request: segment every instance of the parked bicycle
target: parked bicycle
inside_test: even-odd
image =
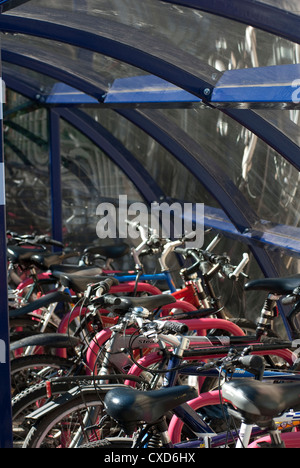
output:
[[[90,385],[76,385],[67,398],[63,395],[27,417],[35,423],[30,430],[24,447],[48,446],[75,446],[86,438],[101,437],[110,433],[111,429],[116,427],[103,413],[103,396],[110,387],[106,382],[107,378],[112,376],[107,367],[108,362],[102,359],[103,365],[96,380]],[[176,380],[178,365],[181,373],[188,366],[185,362],[182,368],[177,360],[186,359],[191,361],[213,358],[221,354],[225,356],[229,348],[221,346],[222,340],[214,343],[209,341],[207,337],[191,337],[191,341],[186,337],[182,337],[182,341],[172,335],[165,335],[162,330],[179,330],[182,324],[167,322],[147,320],[145,308],[142,313],[139,307],[128,312],[128,308],[121,323],[130,326],[133,319],[139,326],[139,331],[142,324],[144,332],[142,342],[138,334],[131,335],[131,345],[136,346],[157,346],[157,340],[150,336],[158,333],[160,348],[164,353],[156,356],[156,360],[152,359],[153,353],[148,354],[149,358],[147,366],[141,362],[137,363],[140,372],[146,372],[147,379],[140,373],[135,373],[133,379],[140,377],[149,388],[149,384],[156,386],[162,373],[173,374],[172,385]],[[274,353],[286,358],[292,364],[293,354],[285,348],[291,343],[282,342],[275,344],[256,343],[256,352],[267,353]],[[116,328],[123,347],[113,348],[113,341],[108,342],[107,350],[111,357],[119,357],[124,362],[124,353],[120,351],[126,347],[128,355],[129,343],[122,340],[123,332],[121,324]],[[242,337],[232,338],[228,344],[243,347],[248,337]],[[175,351],[170,355],[163,343],[167,343]],[[163,367],[159,370],[150,368],[155,364]],[[63,435],[63,440],[59,437],[52,437],[58,433]],[[126,378],[130,381],[132,375],[129,371]],[[149,374],[154,376],[153,381],[149,380]],[[200,349],[192,348],[191,343]],[[104,386],[98,386],[99,380]],[[169,363],[169,369],[164,368]],[[76,381],[72,377],[72,384]],[[66,433],[61,430],[65,427]],[[119,374],[114,377],[119,379]],[[187,346],[191,349],[186,351]]]
[[[222,407],[224,418],[228,425],[228,430],[224,433],[215,433],[187,403],[194,398],[195,389],[189,386],[183,386],[167,388],[147,392],[121,387],[109,390],[104,399],[104,404],[107,415],[114,419],[123,430],[127,437],[121,438],[110,438],[82,445],[81,448],[108,448],[112,450],[119,448],[148,448],[185,449],[225,447],[235,442],[237,448],[248,447],[250,439],[260,437],[264,432],[270,435],[270,443],[260,439],[255,442],[256,446],[267,446],[271,448],[284,448],[284,439],[289,444],[300,447],[300,433],[295,433],[292,437],[281,434],[275,422],[291,420],[291,407],[299,405],[300,400],[299,396],[300,382],[286,384],[278,383],[272,385],[260,382],[264,374],[264,362],[261,356],[247,355],[248,347],[240,354],[232,351],[224,358],[214,363],[203,364],[199,370],[221,367],[222,371],[226,370],[230,377],[230,381],[222,384],[222,391],[218,391],[218,402]],[[176,443],[172,441],[173,429],[169,427],[167,416],[170,410],[187,426],[180,434],[187,439]],[[231,380],[232,374],[237,367],[248,371],[258,380],[244,379]],[[233,415],[236,419],[240,419],[242,423],[240,429],[233,429],[229,422],[229,415]],[[202,405],[212,405],[212,394],[203,394],[198,398],[202,398]],[[299,422],[300,413],[293,413],[293,419]],[[224,408],[225,401],[229,403],[229,407]]]

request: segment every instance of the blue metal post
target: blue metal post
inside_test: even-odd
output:
[[[51,192],[52,222],[52,237],[59,242],[63,242],[62,212],[62,201],[61,178],[61,166],[60,143],[60,129],[59,116],[55,111],[49,110],[49,139],[50,153],[49,158],[50,170]],[[59,250],[58,248],[54,247],[53,250]]]
[[[0,448],[12,448],[12,421],[11,398],[10,360],[9,346],[10,348],[9,331],[8,294],[7,265],[6,236],[6,216],[5,193],[5,175],[3,131],[3,106],[2,77],[0,82],[0,149]],[[3,74],[1,69],[0,78]],[[1,58],[0,60],[0,69],[1,67]]]

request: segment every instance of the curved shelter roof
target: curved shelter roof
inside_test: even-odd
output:
[[[7,90],[3,116],[4,154],[0,149],[0,177],[6,189],[0,187],[0,296],[0,364],[9,363],[6,269],[6,225],[13,230],[50,230],[55,238],[76,244],[94,242],[97,219],[97,205],[103,201],[116,202],[120,194],[126,194],[129,202],[175,202],[204,203],[204,222],[208,229],[223,233],[222,245],[238,262],[242,251],[248,250],[251,256],[249,268],[255,275],[279,276],[297,272],[300,252],[300,131],[300,0],[81,0],[0,0],[0,17],[2,74]],[[11,446],[10,383],[9,365],[0,365],[1,401],[0,447]],[[252,305],[257,306],[257,294]]]
[[[59,131],[60,125],[75,129],[97,147],[108,165],[118,168],[118,180],[123,188],[129,182],[131,197],[144,199],[147,203],[167,199],[206,203],[206,225],[248,244],[255,253],[265,274],[279,270],[269,249],[261,251],[264,245],[298,257],[300,248],[297,195],[299,167],[299,100],[298,85],[300,48],[299,43],[299,9],[297,1],[270,0],[266,1],[248,0],[230,2],[197,0],[145,0],[97,0],[75,1],[39,0],[2,2],[3,13],[0,18],[3,76],[8,88],[27,99],[23,112],[35,112],[43,107],[51,117],[52,129]],[[66,215],[57,216],[59,205],[70,206],[57,194],[62,191],[53,171],[50,189],[45,191],[52,206],[52,228],[56,237],[62,235]],[[25,136],[20,119],[14,112],[20,110],[9,102],[5,115],[8,131],[6,143],[11,155],[16,149],[8,134]],[[60,145],[55,144],[55,135],[49,134],[46,143],[68,164],[80,166],[79,159],[64,155]],[[113,197],[120,191],[102,193],[98,196]],[[168,173],[173,177],[168,180],[161,175]],[[188,184],[181,185],[183,173]],[[87,186],[81,189],[89,197]],[[57,154],[52,150],[52,162]]]

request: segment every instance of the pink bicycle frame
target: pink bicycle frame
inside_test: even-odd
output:
[[[195,330],[199,336],[205,336],[207,330],[214,328],[220,329],[228,331],[235,336],[245,336],[244,332],[236,325],[229,321],[221,319],[205,318],[197,319],[178,320],[175,322],[187,324],[191,330]],[[110,338],[112,332],[109,328],[104,330],[103,330],[97,334],[90,344],[88,349],[86,358],[88,367],[96,371],[96,362],[99,348]],[[141,361],[146,360],[145,367],[152,364],[152,359],[161,359],[161,355],[155,352],[151,352],[144,357]],[[128,373],[129,375],[137,373],[140,374],[140,368],[134,364]],[[180,301],[177,307],[184,307],[184,302]],[[172,306],[175,307],[177,303],[173,303]],[[187,307],[192,306],[187,303]],[[127,385],[131,384],[127,381],[126,381]],[[192,359],[198,359],[197,357]]]

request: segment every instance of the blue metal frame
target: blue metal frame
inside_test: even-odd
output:
[[[152,53],[155,49],[155,39],[143,33],[143,40],[137,41],[131,36],[131,28],[117,23],[98,20],[99,34],[95,34],[81,30],[79,35],[77,29],[70,27],[37,20],[6,15],[0,18],[0,30],[13,33],[20,33],[66,43],[85,49],[100,53],[140,68],[160,77],[205,100],[207,95],[207,90],[213,91],[213,76],[215,69],[178,49],[169,45],[164,45],[164,58],[157,57]],[[193,59],[195,72],[189,72],[185,70],[185,64],[188,69]],[[182,65],[178,65],[180,58]],[[161,45],[160,41],[157,46]]]
[[[249,116],[252,117],[254,113],[249,113],[249,111],[246,115],[244,110],[243,113],[243,125],[252,130],[251,125],[248,124],[250,119],[249,120]],[[257,129],[261,128],[260,129],[262,133],[263,131],[263,125],[259,125],[261,124],[265,124],[264,120],[256,115],[251,120],[255,120],[255,124]],[[281,151],[285,150],[284,149],[284,139],[287,140],[281,133],[277,131],[276,135],[280,135],[279,142],[280,140],[281,146]],[[268,124],[271,131],[272,135],[270,135],[271,142],[266,140],[265,140],[267,143],[272,145],[272,140],[274,136],[274,130],[276,133],[276,129]],[[241,112],[241,111],[233,110],[227,110],[226,113],[236,119],[237,112]],[[297,165],[296,157],[297,159],[297,153],[296,155],[298,148],[294,147],[295,151],[295,156],[294,161]],[[239,114],[239,118],[241,121],[241,113]],[[241,230],[245,228],[244,224],[241,228]],[[182,164],[185,164],[184,160]],[[179,83],[176,82],[177,86]],[[133,64],[137,65],[136,63]],[[166,78],[165,75],[164,78]],[[233,203],[234,205],[234,200]]]
[[[293,42],[300,43],[300,32],[299,23],[300,19],[298,15],[292,13],[256,0],[169,0],[162,0],[168,3],[187,7],[206,12],[243,23],[287,39]]]
[[[169,271],[163,271],[165,272],[154,274],[141,274],[139,277],[139,281],[152,281],[156,282],[161,281],[166,282],[171,293],[175,292],[176,288],[171,275]],[[131,274],[119,276],[116,274],[115,276],[121,284],[122,283],[127,282],[131,282],[136,280],[137,276],[136,274],[130,275]]]
[[[254,133],[266,143],[274,149],[299,170],[300,170],[300,151],[298,146],[294,143],[282,132],[252,110],[242,109],[234,109],[226,108],[220,110]],[[104,90],[100,86],[96,88],[88,82],[75,76],[71,73],[49,64],[42,61],[23,56],[10,51],[3,50],[3,60],[12,63],[34,70],[51,77],[57,80],[61,80],[95,98],[103,101]],[[32,97],[30,99],[36,99],[36,94],[27,89],[25,94]],[[10,76],[6,78],[10,83],[14,81],[15,90],[17,85],[15,77]],[[19,83],[23,89],[27,85]]]
[[[49,158],[50,180],[51,188],[51,197],[52,219],[52,238],[60,242],[63,242],[63,230],[62,207],[61,171],[60,139],[60,120],[56,112],[50,109],[48,113],[49,125],[49,147],[50,151]],[[62,250],[57,247],[53,247],[54,251]]]
[[[300,75],[300,64],[295,64],[230,70],[225,71],[215,85],[207,101],[215,107],[222,109],[238,107],[243,109],[250,108],[264,108],[268,103],[268,108],[278,108],[278,103],[283,104],[285,109],[300,108],[299,92],[295,85]],[[151,75],[144,75],[133,77],[115,79],[104,99],[104,104],[116,108],[128,105],[143,104],[144,107],[156,104],[162,108],[169,104],[177,108],[194,104],[199,104],[203,101],[190,93],[158,77]],[[51,96],[51,102],[58,103],[61,96],[60,92],[55,98]]]
[[[238,231],[236,228],[224,214],[219,216],[218,217],[215,212],[212,217],[207,213],[205,219],[206,226],[211,227],[224,233],[228,236],[250,244],[250,247],[255,257],[263,272],[267,276],[278,276],[278,266],[271,253],[266,252],[263,248],[256,246],[254,241],[251,236],[252,232],[248,232],[246,236]],[[138,122],[138,124],[146,133],[150,134],[153,138],[157,138],[155,128],[161,135],[160,139],[168,143],[168,140],[164,140],[163,132],[156,128],[155,120],[151,122],[148,128],[148,119],[146,115],[142,115],[135,110],[118,110],[119,113],[134,123]],[[16,91],[22,93],[22,83],[13,81],[12,84],[8,76],[7,84],[12,86]],[[83,126],[81,121],[76,122],[73,117],[70,123],[78,127],[81,131]],[[257,125],[259,129],[261,127],[260,122],[261,118],[252,113],[253,115],[257,117]],[[65,118],[68,114],[69,118],[74,114],[74,108],[65,115]],[[169,131],[172,135],[177,132],[171,127]],[[170,149],[176,147],[175,143],[170,143]],[[191,167],[195,169],[193,159],[191,159]],[[239,111],[235,111],[243,114],[249,111]],[[196,170],[195,175],[198,179],[199,178]],[[87,121],[86,123],[88,133],[89,131]],[[93,121],[94,125],[98,127],[97,123]],[[263,243],[264,239],[262,236],[261,240]],[[100,142],[94,141],[97,145]],[[86,114],[82,113],[86,119]],[[61,108],[59,112],[63,112]],[[280,239],[284,242],[284,238]],[[281,248],[284,248],[283,243]],[[222,200],[220,200],[221,204],[222,206]],[[181,161],[185,164],[184,160]]]
[[[72,71],[65,70],[63,66],[59,67],[44,61],[41,59],[37,59],[30,56],[26,56],[4,48],[2,51],[2,59],[4,63],[6,62],[14,64],[37,72],[53,78],[58,81],[64,82],[77,89],[82,90],[85,94],[89,95],[102,102],[105,94],[104,88],[101,88],[101,80],[99,77],[99,83],[95,86],[82,78],[78,78]],[[44,98],[43,94],[39,92],[40,98]],[[36,94],[34,99],[37,99]]]
[[[1,415],[0,422],[0,448],[12,448],[12,419],[11,396],[10,354],[8,299],[7,261],[6,238],[6,214],[5,191],[5,168],[4,149],[3,116],[2,71],[1,69],[0,78],[0,146],[0,279],[1,277],[0,286],[0,411]],[[0,59],[0,68],[1,66],[1,57]]]
[[[300,106],[300,101],[297,90],[295,87],[295,82],[299,85],[298,81],[300,74],[300,64],[292,64],[288,65],[281,65],[230,70],[225,71],[218,81],[217,81],[210,98],[210,102],[218,107],[223,107],[229,102],[233,108],[234,105],[241,107],[241,105],[247,103],[248,107],[255,104],[256,109],[260,103],[265,106],[267,102],[269,107],[278,103],[284,103],[284,109],[292,108],[296,108]]]
[[[123,43],[114,33],[102,32],[100,36],[83,31],[79,35],[76,29],[46,22],[11,16],[1,15],[0,20],[0,29],[12,32],[18,32],[70,43],[76,46],[110,56],[155,74],[206,101],[208,95],[213,96],[212,102],[219,102],[214,94],[212,81],[207,77],[215,71],[204,64],[204,73],[201,72],[203,64],[199,63],[199,69],[195,72],[187,72],[184,67],[187,59],[184,54],[173,48],[168,48],[165,59],[153,56],[148,36],[144,35],[144,44]],[[275,264],[270,261],[270,255],[261,248],[254,245],[255,233],[247,233],[245,229],[251,229],[259,221],[254,213],[247,206],[232,182],[222,174],[220,170],[208,166],[203,158],[198,160],[166,128],[158,128],[161,122],[153,121],[158,115],[150,112],[139,126],[147,129],[147,133],[151,134],[189,169],[223,206],[234,226],[243,239],[249,238],[250,245],[260,264],[270,273],[277,270]],[[299,16],[288,13],[282,14],[282,10],[261,3],[254,0],[233,0],[229,3],[222,0],[194,0],[180,1],[172,0],[171,4],[179,4],[206,11],[249,24],[298,43],[300,42]],[[12,446],[9,340],[8,306],[7,301],[5,191],[4,177],[2,172],[2,195],[0,195],[0,277],[2,278],[0,286],[0,346],[5,345],[5,362],[0,362],[0,404],[1,410],[0,433],[0,448]],[[230,109],[225,112],[248,128],[253,126],[260,137],[269,144],[278,147],[286,159],[299,168],[299,150],[279,132],[274,133],[274,127],[252,113],[242,114],[237,110]],[[58,141],[58,114],[50,110],[51,182],[53,201],[53,224],[54,234],[57,239],[61,228],[61,213],[57,216],[61,200],[59,196],[60,184],[57,171],[60,164]],[[126,164],[134,182],[142,179],[139,173],[135,173],[123,153],[114,153],[116,158],[122,155],[123,161],[118,163],[123,170]],[[0,13],[23,3],[28,0],[1,0],[0,5]],[[4,169],[3,138],[3,124],[1,119],[0,164]],[[126,111],[122,114],[133,121],[141,117],[142,113],[134,111]],[[96,129],[85,121],[87,133],[96,140]],[[100,135],[102,146],[112,145],[112,137]],[[285,141],[289,142],[293,154],[283,148]],[[172,59],[182,54],[182,65],[178,67],[178,62]],[[115,24],[118,30],[125,33],[129,28]],[[91,95],[99,91],[98,87],[90,86]],[[269,233],[262,233],[267,242]],[[274,240],[270,233],[270,242],[274,246]],[[152,198],[149,190],[147,197],[148,201]],[[264,121],[263,128],[258,126]],[[187,143],[189,138],[183,138]],[[98,98],[103,99],[101,93]]]

